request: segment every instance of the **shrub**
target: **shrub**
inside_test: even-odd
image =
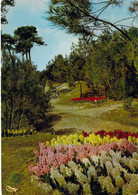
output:
[[[134,113],[134,109],[132,104],[133,102],[133,98],[131,97],[128,98],[124,100],[124,106],[123,104],[124,109],[130,112],[132,116]]]

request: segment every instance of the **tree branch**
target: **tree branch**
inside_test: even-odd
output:
[[[105,24],[109,25],[114,28],[120,32],[122,33],[120,34],[123,34],[128,40],[132,41],[132,39],[125,33],[124,32],[124,31],[119,28],[114,24],[110,22],[103,19],[100,19],[94,16],[89,14],[88,12],[84,11],[80,8],[72,3],[70,0],[66,0],[69,4],[81,12],[86,16],[87,16],[92,19],[92,22],[94,20]]]

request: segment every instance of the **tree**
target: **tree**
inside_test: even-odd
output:
[[[116,32],[111,33],[107,32],[103,32],[105,33],[97,39],[96,43],[91,47],[91,51],[88,56],[87,61],[87,66],[90,80],[97,86],[104,86],[105,88],[105,95],[111,97],[109,98],[120,99],[126,97],[130,95],[134,95],[135,87],[136,70],[134,66],[134,45],[133,45],[129,42],[125,42],[116,35]]]
[[[74,50],[70,53],[68,61],[69,63],[67,67],[67,82],[71,85],[75,83],[77,81],[79,83],[80,87],[80,96],[81,98],[83,94],[82,93],[82,86],[81,81],[85,80],[84,79],[85,73],[85,67],[84,69],[85,63],[85,58],[82,57],[84,56],[82,56]]]
[[[32,26],[23,26],[18,28],[16,28],[18,29],[14,31],[14,33],[16,41],[15,49],[17,53],[22,53],[22,57],[24,61],[24,55],[26,55],[26,60],[29,60],[31,63],[31,48],[36,44],[40,46],[41,45],[45,45],[42,39],[42,38],[37,35],[37,31],[36,27]]]
[[[61,82],[66,82],[67,66],[68,66],[67,63],[67,59],[65,58],[60,54],[56,56],[55,56],[53,60],[50,61],[48,66],[47,68],[47,72],[48,78],[53,80],[54,81],[59,82],[63,83]]]
[[[2,84],[1,88],[2,100],[2,131],[3,135],[7,135],[7,130],[10,129],[30,128],[32,127],[38,129],[36,130],[41,130],[43,127],[44,129],[47,122],[46,120],[47,114],[46,114],[48,106],[49,98],[44,92],[43,90],[43,86],[40,85],[39,75],[37,71],[36,72],[36,67],[34,66],[29,62],[22,62],[15,56],[13,56],[14,61],[9,60],[10,58],[9,54],[7,52],[7,56],[2,60]],[[13,61],[14,65],[13,67]],[[15,73],[14,71],[15,68]]]
[[[1,3],[1,23],[3,24],[7,24],[8,22],[6,18],[6,15],[8,11],[7,6],[14,6],[15,4],[14,5],[14,0],[2,0]]]
[[[6,50],[8,50],[11,60],[12,60],[12,51],[14,50],[15,38],[8,34],[2,34],[1,36],[1,40],[2,44],[1,44],[3,52],[4,52],[5,54]]]
[[[65,29],[68,33],[81,34],[85,35],[97,36],[96,30],[98,32],[107,29],[109,30],[114,29],[121,33],[121,35],[125,37],[126,40],[130,40],[132,41],[128,34],[123,31],[119,26],[121,22],[126,20],[126,18],[122,19],[123,20],[115,21],[111,22],[107,20],[102,18],[102,14],[108,7],[115,6],[124,5],[125,3],[124,1],[118,0],[97,1],[85,0],[51,0],[51,3],[49,7],[48,16],[47,18],[57,26],[62,28],[60,29]],[[131,1],[130,8],[129,6],[129,11],[133,12],[134,16],[131,17],[133,23],[137,16],[135,13],[138,9],[138,2],[135,0],[136,1]]]

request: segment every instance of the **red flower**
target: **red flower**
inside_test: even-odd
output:
[[[89,136],[84,130],[82,133],[84,137],[85,137]]]

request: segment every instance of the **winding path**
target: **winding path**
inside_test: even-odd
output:
[[[62,131],[62,134],[65,130],[67,133],[74,132],[82,132],[83,130],[87,132],[94,131],[92,132],[97,131],[103,129],[109,131],[117,129],[120,129],[126,131],[135,131],[136,127],[133,127],[128,125],[124,125],[120,123],[111,121],[108,121],[104,120],[104,113],[106,113],[109,111],[111,111],[119,108],[122,107],[122,103],[118,102],[116,102],[112,105],[89,108],[79,107],[75,105],[61,105],[57,103],[54,103],[53,105],[53,109],[52,113],[61,116],[60,120],[55,122],[54,121],[53,127],[57,132],[60,131],[58,132]]]

